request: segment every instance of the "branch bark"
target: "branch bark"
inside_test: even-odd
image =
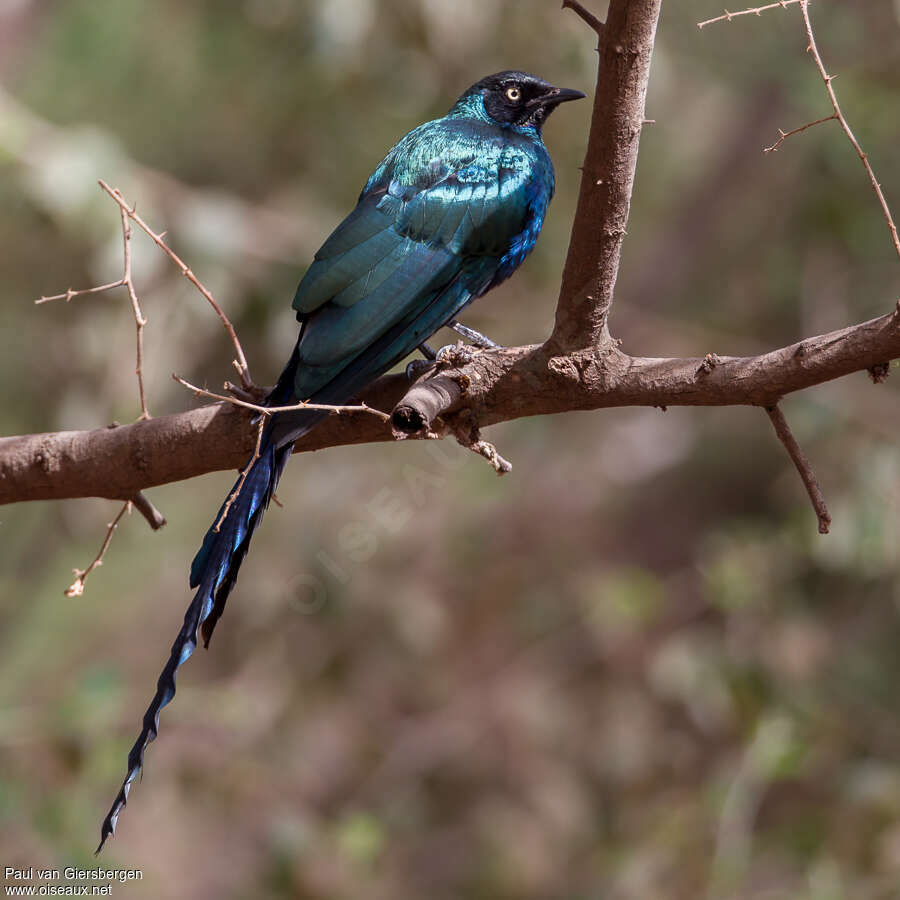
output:
[[[598,32],[599,66],[591,126],[577,207],[561,287],[554,328],[548,343],[557,353],[569,348],[581,348],[608,341],[607,319],[612,302],[631,200],[653,48],[661,0],[612,0],[604,28]]]
[[[365,392],[365,402],[378,409],[405,407],[407,418],[418,417],[416,428],[398,429],[415,434],[431,426],[438,417],[448,418],[466,411],[481,427],[527,416],[626,406],[775,406],[783,396],[900,357],[900,311],[753,357],[646,358],[628,355],[612,344],[555,356],[545,344],[481,351],[465,366],[426,373],[410,390],[405,374],[383,376]],[[87,431],[52,433],[0,438],[0,504],[41,499],[94,496],[127,500],[143,489],[215,471],[240,468],[253,451],[256,431],[250,424],[251,413],[221,403],[129,425]],[[392,426],[370,415],[333,415],[295,445],[295,453],[334,446],[392,440]]]

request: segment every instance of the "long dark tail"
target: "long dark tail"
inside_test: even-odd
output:
[[[109,836],[114,833],[119,814],[127,802],[131,785],[141,771],[145,749],[157,736],[161,711],[175,696],[177,670],[193,653],[197,645],[199,631],[207,647],[248,550],[253,533],[260,523],[293,448],[293,441],[279,446],[273,438],[274,417],[267,425],[262,438],[258,457],[241,482],[240,477],[219,512],[192,564],[190,584],[197,591],[185,615],[183,624],[173,644],[169,658],[158,680],[156,692],[144,716],[142,729],[128,756],[128,772],[116,798],[102,824],[100,843],[95,853],[99,853]],[[289,404],[297,351],[266,403],[271,406]],[[309,412],[308,427],[313,427],[322,415]]]

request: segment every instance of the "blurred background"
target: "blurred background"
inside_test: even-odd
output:
[[[783,408],[818,471],[835,523],[822,537],[800,482],[763,412],[753,409],[626,409],[510,422],[485,433],[515,465],[508,478],[446,441],[340,448],[293,460],[209,651],[191,659],[101,866],[142,868],[142,884],[113,887],[114,896],[270,898],[888,898],[900,896],[900,468],[898,376],[877,387],[863,373],[788,398]],[[122,291],[36,307],[32,299],[121,277],[119,214],[95,179],[114,184],[189,262],[234,320],[258,383],[273,383],[295,339],[291,294],[316,248],[353,204],[366,177],[394,141],[487,73],[514,66],[592,93],[595,74],[594,36],[574,15],[545,0],[204,0],[6,0],[0,4],[1,433],[90,428],[138,417],[131,310]],[[779,133],[831,112],[796,7],[698,29],[695,23],[721,13],[717,0],[665,3],[657,44],[632,213],[611,327],[629,352],[644,355],[750,354],[885,313],[900,297],[900,267],[863,168],[834,122],[815,128],[764,155]],[[148,492],[170,523],[155,534],[138,515],[125,520],[82,598],[65,599],[73,568],[88,565],[119,505],[97,499],[21,505],[0,509],[0,834],[2,865],[90,866],[101,820],[125,772],[125,759],[188,601],[188,564],[234,474],[220,473]],[[813,4],[820,48],[848,118],[900,215],[900,5],[885,0]],[[133,267],[147,318],[145,371],[152,413],[180,411],[198,402],[170,379],[171,371],[214,388],[232,376],[230,347],[212,311],[144,235],[135,236]],[[550,330],[591,114],[588,102],[562,107],[545,130],[559,185],[539,246],[518,276],[472,309],[465,322],[506,344],[541,341]]]

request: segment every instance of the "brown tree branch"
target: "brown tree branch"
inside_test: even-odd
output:
[[[527,416],[625,406],[774,406],[786,395],[900,357],[900,312],[896,312],[752,357],[718,356],[711,367],[706,358],[650,358],[630,356],[612,344],[557,356],[545,346],[532,345],[479,352],[463,367],[426,374],[411,390],[404,374],[384,376],[363,394],[367,405],[389,410],[400,403],[422,418],[424,428],[464,410],[482,427]],[[128,500],[139,490],[219,470],[240,469],[254,449],[256,430],[250,423],[252,414],[229,404],[217,404],[133,424],[89,431],[52,433],[0,438],[0,504],[29,500],[92,496]],[[297,443],[295,452],[394,439],[390,425],[376,417],[333,415]],[[460,390],[447,389],[450,382]]]
[[[653,48],[661,0],[612,0],[604,27],[600,30],[598,76],[587,152],[583,168],[580,192],[563,276],[554,329],[548,343],[555,351],[592,346],[609,340],[606,324],[614,291],[629,212]]]
[[[0,438],[0,504],[26,501],[96,496],[125,501],[141,489],[188,479],[208,472],[241,468],[255,447],[256,429],[251,423],[254,413],[230,403],[219,403],[128,425],[118,425],[94,430],[35,434]],[[333,415],[297,444],[297,451],[391,439],[390,426],[374,415],[349,416]],[[383,376],[365,393],[368,402],[389,410],[400,400],[409,383],[405,375]]]

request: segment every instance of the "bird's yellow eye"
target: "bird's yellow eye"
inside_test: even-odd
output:
[[[511,87],[506,90],[506,97],[512,102],[518,102],[521,98],[521,90],[517,87]]]

